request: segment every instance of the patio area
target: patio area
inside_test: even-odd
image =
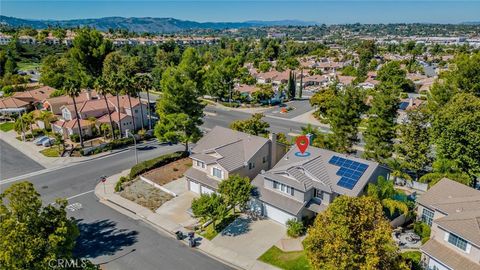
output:
[[[401,230],[397,230],[393,232],[392,236],[395,241],[399,245],[400,249],[419,249],[422,244],[421,237],[414,233],[413,230],[407,230],[403,231]]]

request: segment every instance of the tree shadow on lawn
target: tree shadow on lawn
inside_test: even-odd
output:
[[[221,233],[222,235],[231,236],[237,236],[243,234],[244,234],[250,231],[250,223],[252,223],[252,219],[245,217],[239,217],[236,219],[225,228]]]
[[[137,242],[137,238],[138,232],[130,230],[116,228],[116,223],[109,220],[98,220],[90,223],[86,223],[81,219],[76,221],[81,235],[76,239],[76,246],[74,252],[75,256],[86,258],[95,258],[104,255],[112,255],[121,250],[125,247],[130,246]]]

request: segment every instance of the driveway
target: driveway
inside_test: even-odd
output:
[[[254,221],[245,216],[241,216],[234,221],[217,236],[211,242],[217,246],[221,246],[234,251],[244,256],[255,260],[282,238],[286,233],[286,228],[278,223],[269,219]]]
[[[199,196],[189,191],[187,191],[165,203],[155,211],[164,219],[187,228],[191,227],[197,223],[197,220],[188,214],[187,210],[190,209],[192,200]]]

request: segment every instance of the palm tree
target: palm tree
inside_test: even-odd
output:
[[[104,78],[100,77],[95,81],[95,85],[96,91],[104,97],[104,99],[108,113],[109,117],[110,125],[112,133],[112,138],[114,139],[116,138],[115,133],[114,127],[110,111],[109,107],[109,103],[107,99],[107,94],[110,94],[110,90],[107,85],[107,81]]]
[[[72,99],[73,100],[74,108],[76,116],[77,124],[79,131],[79,132],[80,145],[82,149],[84,147],[82,130],[79,116],[75,97],[78,97],[81,91],[80,86],[80,82],[77,80],[69,78],[66,78],[64,82],[63,89]]]
[[[132,117],[133,126],[134,130],[136,130],[136,126],[135,115],[132,106],[131,100],[131,96],[136,96],[136,89],[133,85],[133,79],[125,77],[124,80],[124,87],[125,87],[124,91],[127,96],[129,102],[129,106]]]
[[[151,125],[149,105],[150,104],[149,95],[149,90],[151,86],[152,80],[151,76],[149,74],[145,73],[137,73],[135,76],[135,87],[137,88],[137,92],[140,93],[140,92],[145,91],[147,94],[147,110],[149,125],[149,129],[151,129]],[[141,115],[142,119],[142,129],[144,129],[144,120],[143,107],[144,106],[140,106]],[[141,105],[141,99],[139,94],[138,95],[138,100],[140,104]]]
[[[40,120],[44,122],[44,130],[47,131],[50,127],[51,126],[50,123],[55,120],[55,117],[51,111],[41,111],[40,115],[35,119]]]

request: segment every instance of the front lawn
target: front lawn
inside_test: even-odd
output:
[[[6,122],[1,124],[0,125],[0,130],[4,132],[9,132],[7,131],[13,130],[14,126],[14,122]]]
[[[272,247],[259,257],[259,260],[268,264],[278,267],[282,269],[295,270],[301,270],[310,269],[308,261],[304,251],[284,252],[276,246],[272,246]]]
[[[21,70],[32,70],[36,69],[40,67],[40,64],[35,62],[19,62],[18,65],[18,69]]]
[[[217,236],[219,232],[223,230],[239,216],[239,214],[233,214],[233,211],[230,211],[229,215],[224,219],[218,223],[215,227],[213,223],[212,223],[205,227],[203,231],[199,233],[202,236],[208,239],[209,240],[211,240]]]
[[[62,151],[60,147],[61,146],[53,146],[51,147],[50,147],[40,151],[40,153],[47,157],[60,157]]]

